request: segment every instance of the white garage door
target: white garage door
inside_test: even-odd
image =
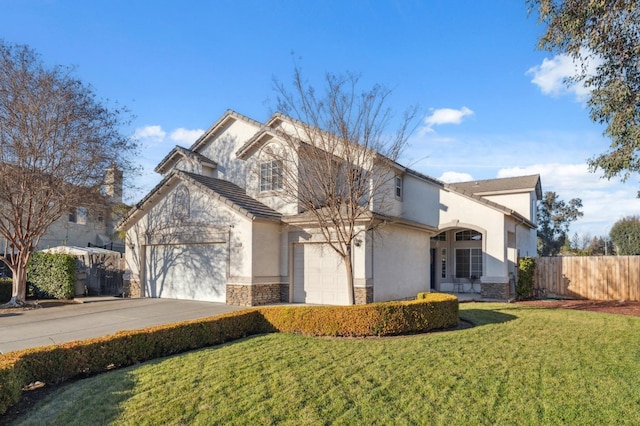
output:
[[[227,254],[226,243],[215,243],[213,244],[195,244],[157,245],[147,246],[146,257],[145,294],[150,297],[168,298],[220,302],[226,302],[226,286]]]
[[[327,244],[294,244],[293,301],[299,303],[325,304],[332,305],[349,305],[346,274],[343,259]]]

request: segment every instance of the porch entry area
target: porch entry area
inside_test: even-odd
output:
[[[460,293],[481,293],[481,278],[483,274],[484,255],[483,248],[483,234],[475,230],[463,228],[457,228],[444,231],[431,238],[431,288],[441,292]]]

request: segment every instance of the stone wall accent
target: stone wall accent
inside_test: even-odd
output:
[[[126,297],[137,298],[143,297],[142,287],[139,279],[132,279],[130,280],[124,280],[123,285],[124,286],[123,291],[125,293]]]
[[[280,286],[280,302],[287,303],[289,303],[290,297],[290,287],[289,283],[281,283]]]
[[[492,299],[505,300],[509,299],[510,295],[510,287],[509,283],[488,283],[483,282],[481,285],[481,298]]]
[[[373,303],[373,287],[354,287],[355,299],[355,304],[364,304]]]
[[[230,305],[243,306],[256,306],[281,302],[281,287],[284,285],[280,283],[270,283],[268,284],[227,284],[226,289],[226,303]]]

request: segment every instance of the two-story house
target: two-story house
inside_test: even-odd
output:
[[[264,155],[266,146],[279,143],[279,138],[299,123],[281,114],[276,114],[263,124],[232,111],[228,111],[189,148],[175,147],[155,169],[164,176],[161,182],[126,215],[118,226],[126,232],[126,259],[133,295],[224,302],[237,305],[256,305],[281,302],[331,304],[347,304],[349,297],[343,260],[325,242],[317,231],[317,225],[296,204],[279,196],[281,165]],[[387,162],[388,171],[394,177],[388,187],[393,202],[384,214],[384,225],[374,231],[365,231],[352,248],[353,279],[356,304],[416,297],[417,292],[434,291],[475,292],[490,298],[509,298],[512,294],[518,256],[536,256],[536,203],[541,197],[540,179],[538,175],[452,184],[447,184],[393,162]]]
[[[123,186],[123,175],[121,171],[111,168],[106,171],[104,187],[104,195],[107,201],[102,208],[79,206],[73,208],[66,214],[62,215],[48,227],[45,233],[39,240],[36,250],[40,250],[63,246],[85,247],[89,246],[100,247],[124,253],[124,245],[122,241],[114,237],[113,233],[116,223],[121,217],[120,213],[115,213],[113,207],[122,204]],[[8,243],[4,238],[0,238],[0,247],[8,250]]]

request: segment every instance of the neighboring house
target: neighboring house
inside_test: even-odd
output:
[[[348,299],[345,269],[341,259],[321,238],[309,214],[300,213],[297,204],[284,199],[279,192],[279,164],[264,155],[264,148],[278,142],[278,136],[298,123],[284,115],[276,114],[263,124],[232,111],[228,111],[189,148],[175,147],[155,169],[164,176],[163,180],[127,214],[117,227],[126,232],[126,257],[132,295],[224,302],[237,305],[256,305],[281,302],[328,304],[346,304]],[[536,256],[536,203],[541,197],[540,179],[538,175],[452,184],[446,183],[391,162],[387,165],[396,176],[389,187],[392,203],[380,219],[385,223],[375,231],[367,231],[353,246],[353,257],[356,304],[416,297],[419,291],[475,291],[486,297],[506,299],[512,295],[518,256]]]
[[[37,250],[45,249],[59,246],[100,247],[116,251],[124,252],[124,246],[123,242],[113,238],[115,223],[120,219],[112,214],[111,206],[122,203],[122,172],[110,168],[106,174],[104,190],[104,195],[109,199],[109,205],[98,211],[81,206],[73,208],[67,214],[62,216],[50,226],[38,245]]]
[[[50,226],[45,235],[40,239],[39,250],[58,246],[95,247],[100,247],[116,251],[124,252],[124,246],[123,242],[113,238],[114,227],[120,217],[114,215],[111,207],[122,202],[122,172],[118,170],[108,169],[105,178],[104,194],[109,201],[109,206],[97,211],[82,206],[78,206],[71,209],[68,214],[62,216]]]

